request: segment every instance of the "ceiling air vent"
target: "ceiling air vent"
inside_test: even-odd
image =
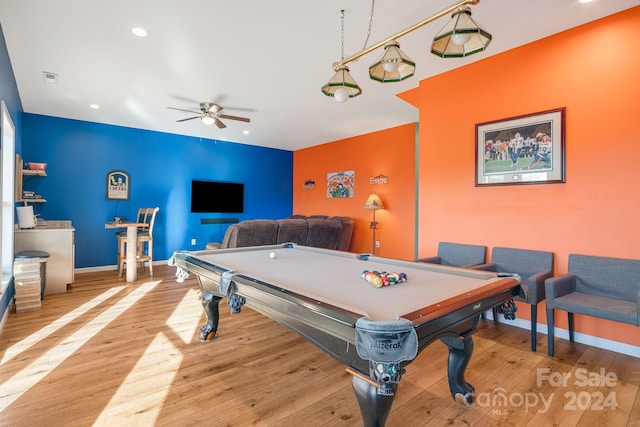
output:
[[[54,84],[58,84],[58,74],[44,71],[43,74],[43,80],[48,83]]]

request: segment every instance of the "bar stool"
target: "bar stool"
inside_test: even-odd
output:
[[[139,208],[136,218],[136,222],[145,225],[138,227],[138,233],[143,232],[147,232],[150,224],[152,215],[154,212],[154,208]],[[124,253],[127,230],[117,230],[115,234],[118,242],[118,249],[116,259],[120,262]],[[120,277],[122,274],[120,268]]]
[[[47,258],[51,257],[48,252],[37,250],[28,250],[20,252],[15,255],[16,260],[23,259],[21,260],[33,259],[37,259],[40,263],[40,287],[41,289],[40,296],[41,301],[44,297],[46,286],[46,266]]]
[[[146,231],[138,231],[137,236],[137,247],[132,249],[136,251],[136,262],[144,267],[144,263],[148,261],[149,267],[149,274],[153,277],[153,231],[157,212],[159,211],[159,207],[145,209],[144,223],[148,224]],[[119,277],[122,277],[127,256],[125,251],[130,250],[126,244],[126,234],[117,236],[119,249],[118,264]],[[137,268],[137,266],[127,266],[127,268]]]

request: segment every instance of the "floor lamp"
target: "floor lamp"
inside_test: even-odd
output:
[[[371,228],[373,233],[372,242],[372,254],[375,255],[376,243],[376,239],[375,235],[377,227],[377,223],[375,217],[376,210],[380,209],[384,209],[384,204],[380,198],[377,194],[373,193],[368,198],[364,206],[365,209],[369,209],[373,210],[373,219],[370,225],[370,230]]]

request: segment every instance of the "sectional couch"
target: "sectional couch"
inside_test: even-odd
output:
[[[285,219],[274,220],[266,219],[248,220],[233,224],[228,228],[221,243],[214,242],[207,244],[207,249],[212,249],[270,245],[291,242],[301,245],[345,251],[349,250],[355,221],[349,217],[331,217],[320,215],[308,216],[294,215]]]

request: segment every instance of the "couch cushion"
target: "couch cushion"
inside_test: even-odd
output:
[[[342,228],[340,234],[339,240],[336,249],[342,251],[349,251],[354,228],[355,222],[352,217],[340,216],[335,216],[330,218],[333,221],[340,223]]]
[[[308,232],[306,246],[330,249],[337,249],[337,247],[342,227],[340,223],[326,219],[310,219],[307,220],[308,226]]]
[[[301,245],[305,245],[307,240],[308,228],[307,220],[303,219],[282,219],[277,221],[278,225],[277,244],[292,242]]]
[[[271,245],[276,244],[277,240],[278,223],[274,220],[249,220],[230,225],[225,236],[221,248],[243,247],[254,246]]]

